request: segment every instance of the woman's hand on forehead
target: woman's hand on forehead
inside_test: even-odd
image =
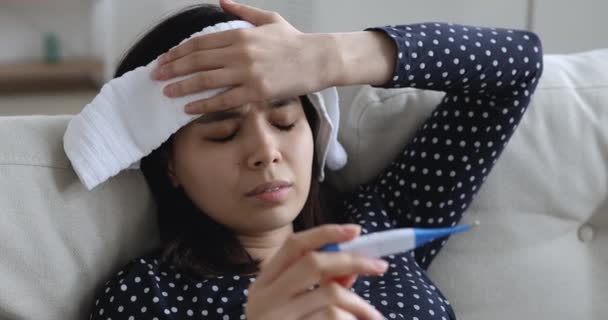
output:
[[[170,97],[178,97],[214,88],[231,87],[227,91],[210,98],[189,103],[186,107],[186,113],[197,114],[225,110],[250,103],[294,97],[323,89],[332,85],[329,69],[330,61],[328,54],[331,47],[331,39],[320,35],[308,35],[297,30],[278,14],[225,0],[219,2],[224,10],[234,14],[254,24],[257,28],[230,30],[194,38],[170,50],[159,58],[159,66],[152,75],[156,80],[164,80],[192,74],[191,77],[166,86],[163,92]]]

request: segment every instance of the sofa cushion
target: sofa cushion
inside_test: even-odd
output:
[[[546,55],[545,70],[528,111],[505,151],[464,217],[464,221],[481,220],[481,226],[475,230],[452,239],[430,267],[431,276],[451,301],[460,319],[604,319],[608,311],[608,273],[608,206],[608,49],[568,55]],[[340,139],[349,153],[349,165],[332,177],[341,188],[348,189],[375,176],[401,149],[442,98],[443,93],[406,88],[386,90],[366,86],[361,88],[350,108],[343,108]]]
[[[114,273],[116,268],[135,256],[141,254],[158,243],[158,235],[152,202],[142,175],[134,171],[125,172],[91,192],[87,191],[78,179],[63,151],[62,137],[71,116],[25,116],[21,117],[0,117],[0,214],[2,222],[0,226],[0,319],[87,319],[94,290],[102,285],[102,281]]]

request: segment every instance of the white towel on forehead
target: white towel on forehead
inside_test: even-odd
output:
[[[142,66],[108,82],[102,88],[99,94],[77,115],[69,123],[63,138],[65,152],[82,183],[90,190],[123,170],[139,168],[139,161],[158,147],[179,129],[202,115],[189,115],[184,112],[184,106],[190,102],[211,97],[229,89],[225,88],[210,90],[177,98],[166,97],[162,91],[166,85],[190,77],[186,76],[164,81],[154,81],[150,76],[157,63],[156,59],[146,66]],[[347,161],[346,152],[337,140],[337,133],[339,126],[339,110],[337,90],[333,87],[307,95],[319,115],[318,135],[315,142],[317,159],[320,166],[319,179],[323,182],[325,165],[332,170],[337,170],[343,167]],[[193,37],[216,32],[240,28],[250,28],[255,26],[245,21],[236,20],[208,27],[186,39],[182,43]]]

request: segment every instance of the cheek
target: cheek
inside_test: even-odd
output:
[[[198,142],[194,139],[182,144],[176,144],[175,155],[175,169],[179,182],[188,195],[195,204],[202,209],[208,212],[213,212],[212,208],[216,208],[217,204],[225,201],[226,191],[231,189],[234,185],[235,175],[235,171],[233,166],[234,160],[230,153],[225,150],[221,152],[217,150],[210,150],[201,146]]]
[[[309,184],[312,169],[314,150],[314,143],[310,127],[307,125],[294,135],[294,139],[288,144],[289,152],[293,161],[294,169],[300,176],[304,175],[307,177],[304,182]]]

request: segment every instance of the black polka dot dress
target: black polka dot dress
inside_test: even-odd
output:
[[[376,178],[345,197],[345,222],[355,222],[362,225],[362,234],[398,227],[444,227],[456,225],[483,183],[521,120],[542,73],[542,47],[539,38],[533,33],[527,31],[477,27],[442,23],[427,23],[367,29],[384,33],[393,40],[397,48],[396,66],[392,79],[383,88],[412,87],[447,92],[442,101],[393,162]],[[223,276],[203,278],[181,273],[172,266],[160,262],[156,253],[132,261],[105,284],[96,297],[90,319],[245,319],[244,311],[249,285],[256,277],[227,274]],[[352,290],[371,303],[388,319],[422,320],[427,319],[457,319],[448,300],[428,277],[425,271],[448,239],[443,237],[417,250],[386,257],[390,267],[382,277],[359,277]]]

